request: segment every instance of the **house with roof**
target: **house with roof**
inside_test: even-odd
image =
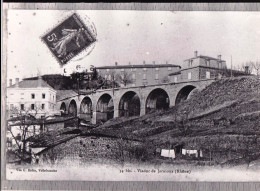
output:
[[[188,81],[202,80],[205,79],[220,78],[223,74],[223,70],[224,72],[227,68],[226,61],[221,59],[221,55],[219,55],[215,58],[208,56],[198,55],[198,51],[194,51],[194,57],[184,60],[180,70],[169,74],[171,80],[170,81],[177,83],[177,82]]]
[[[106,66],[96,67],[97,70],[105,79],[112,80],[114,74],[115,75],[121,75],[123,76],[127,74],[131,81],[127,86],[137,86],[154,85],[158,84],[165,83],[168,81],[168,75],[173,72],[179,71],[181,67],[178,65],[170,64],[167,62],[164,64],[156,64],[155,61],[151,64],[149,64],[144,61],[143,60],[143,64],[133,65],[130,63],[127,65],[119,65],[116,61],[115,65],[111,66]],[[121,86],[125,86],[122,83]]]
[[[19,78],[16,78],[15,84],[12,84],[11,78],[9,82],[9,87],[7,87],[7,108],[9,116],[7,117],[15,117],[15,113],[20,112],[33,115],[34,117],[38,118],[50,116],[57,113],[56,108],[56,90],[54,89],[39,76],[38,79],[30,80],[25,80],[19,81]]]

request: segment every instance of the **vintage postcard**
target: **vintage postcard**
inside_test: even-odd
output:
[[[195,12],[99,10],[7,10],[4,16],[6,23],[5,35],[6,81],[5,110],[5,122],[4,131],[6,159],[6,176],[7,180],[138,181],[225,181],[233,182],[260,181],[260,53],[260,12]]]

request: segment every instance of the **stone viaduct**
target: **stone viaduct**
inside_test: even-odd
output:
[[[112,89],[102,89],[98,90],[94,93],[87,95],[77,95],[61,100],[57,100],[57,106],[58,110],[62,110],[69,114],[77,115],[81,118],[91,122],[91,123],[95,124],[102,121],[103,122],[116,117],[127,116],[141,116],[146,114],[153,110],[166,109],[173,106],[178,103],[182,100],[187,99],[194,89],[198,89],[200,90],[204,88],[214,81],[214,79],[207,79],[205,80],[193,81],[174,83],[170,83],[154,85],[143,86],[133,87],[124,87]]]

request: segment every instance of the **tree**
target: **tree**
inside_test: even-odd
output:
[[[175,120],[175,124],[177,128],[178,128],[182,135],[184,135],[184,136],[188,134],[190,126],[188,125],[189,119],[189,117],[188,112],[181,112],[180,107],[180,105],[175,105],[174,110]]]
[[[105,76],[102,74],[100,74],[101,76],[105,81],[103,88],[113,88],[113,89],[117,87],[119,87],[118,81],[117,79],[117,75],[115,70],[110,70],[112,71],[108,71],[110,72],[105,75],[107,76]]]
[[[91,66],[90,71],[89,73],[87,70],[86,70],[82,72],[74,72],[70,75],[70,79],[72,84],[72,88],[75,89],[80,90],[78,89],[94,90],[102,88],[106,83],[106,79],[100,75],[99,74],[94,66]]]
[[[131,74],[125,71],[124,71],[122,72],[120,73],[122,74],[116,74],[116,79],[119,83],[124,85],[125,86],[134,82],[133,81]]]
[[[242,62],[241,67],[242,71],[243,71],[248,74],[251,74],[253,69],[253,64],[252,63],[254,62],[250,61],[247,61],[249,62],[243,63]]]
[[[169,83],[170,81],[169,76],[165,76],[162,80],[162,83]]]
[[[27,140],[28,137],[35,135],[36,129],[35,131],[35,126],[39,112],[42,111],[40,105],[34,104],[35,105],[33,109],[32,108],[20,109],[16,107],[11,108],[9,112],[11,116],[16,116],[11,118],[10,118],[7,123],[7,133],[11,133],[11,139],[13,139],[15,143],[14,147],[12,144],[12,150],[15,156],[19,158],[21,163],[22,162],[29,162],[28,159],[30,154],[31,153],[26,150],[28,141]],[[45,111],[40,113],[45,115]]]
[[[256,71],[257,76],[259,76],[260,62],[260,61],[255,61],[257,62],[251,62],[252,65],[254,70]]]

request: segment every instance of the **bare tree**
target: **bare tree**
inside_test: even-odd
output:
[[[35,135],[35,122],[38,115],[40,111],[42,111],[40,105],[34,104],[34,108],[19,109],[18,107],[14,107],[10,109],[10,115],[15,116],[8,120],[7,129],[7,133],[10,133],[12,138],[10,139],[13,139],[15,143],[15,146],[12,145],[12,149],[16,157],[20,158],[20,162],[26,162],[28,154],[31,154],[26,150],[27,146],[27,138],[31,136]],[[45,115],[45,111],[41,112]]]
[[[260,62],[260,61],[255,61],[257,62],[251,62],[252,65],[254,70],[256,71],[257,76],[259,76]]]
[[[188,134],[189,130],[189,128],[190,128],[188,124],[189,120],[188,112],[186,112],[182,113],[180,110],[180,105],[177,105],[173,108],[175,108],[174,114],[175,118],[175,124],[176,126],[179,130],[184,136]]]
[[[119,83],[124,85],[125,86],[134,82],[133,81],[131,74],[125,71],[124,71],[122,72],[120,73],[122,74],[117,74],[116,77],[116,79]]]
[[[252,63],[254,62],[251,61],[249,61],[245,63],[242,63],[240,67],[243,72],[244,70],[247,74],[251,74],[253,69],[253,64]]]
[[[101,74],[100,75],[104,80],[105,82],[103,86],[105,88],[113,88],[113,89],[117,87],[119,87],[119,85],[116,77],[117,75],[115,70],[112,70],[107,73],[105,74],[107,75]]]
[[[169,76],[165,76],[162,80],[162,83],[169,83],[170,81]]]

